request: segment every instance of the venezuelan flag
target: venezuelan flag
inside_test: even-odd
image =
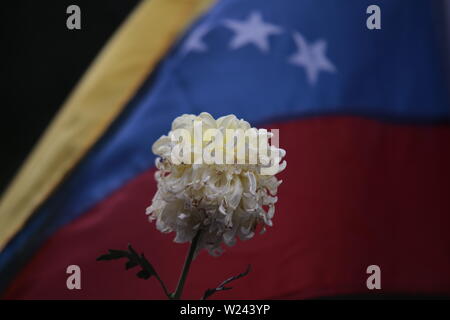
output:
[[[110,248],[124,248],[129,242],[149,258],[169,287],[175,287],[187,246],[172,243],[173,235],[163,235],[147,222],[145,211],[156,191],[154,159],[150,149],[153,142],[168,131],[171,121],[180,114],[208,112],[217,117],[232,113],[258,127],[280,129],[280,144],[287,152],[288,168],[279,176],[283,179],[273,227],[265,234],[227,249],[221,258],[215,258],[203,253],[195,260],[186,285],[185,297],[194,299],[228,275],[239,273],[247,263],[253,266],[252,273],[233,290],[220,293],[222,299],[299,299],[363,294],[450,295],[450,118],[448,58],[443,49],[442,36],[443,28],[438,19],[438,2],[425,0],[403,1],[399,0],[377,1],[381,11],[381,29],[368,30],[366,9],[373,1],[291,0],[221,0],[154,0],[142,2],[110,40],[75,89],[45,133],[0,201],[0,290],[4,299],[165,299],[156,282],[137,279],[120,264],[96,262],[95,258]],[[77,264],[82,269],[82,290],[68,290],[66,286],[66,267]],[[366,287],[367,269],[371,265],[379,266],[382,273],[382,290],[371,291]]]

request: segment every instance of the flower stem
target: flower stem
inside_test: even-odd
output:
[[[182,271],[176,290],[172,295],[172,299],[177,300],[179,300],[181,297],[186,279],[191,265],[200,235],[201,231],[198,231],[192,241],[187,255],[184,264]]]
[[[155,274],[156,279],[158,280],[164,292],[169,299],[171,299],[171,296],[164,283],[161,279],[158,274]]]

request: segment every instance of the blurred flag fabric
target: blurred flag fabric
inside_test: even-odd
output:
[[[125,248],[129,242],[151,261],[170,289],[175,287],[188,245],[173,243],[174,234],[160,234],[144,213],[155,192],[153,142],[168,131],[172,120],[181,114],[207,111],[216,117],[232,113],[255,126],[280,129],[280,144],[287,152],[288,167],[283,174],[273,227],[264,234],[230,247],[218,258],[201,253],[193,264],[186,285],[185,298],[195,299],[227,277],[239,273],[250,263],[254,270],[234,285],[234,289],[215,295],[222,299],[291,299],[374,293],[366,288],[367,266],[378,265],[381,269],[382,289],[375,293],[450,295],[450,126],[449,86],[439,9],[440,2],[424,0],[353,1],[313,0],[223,0],[218,2],[194,0],[144,0],[106,46],[63,107],[0,202],[0,288],[4,299],[165,299],[156,280],[142,281],[119,262],[101,263],[94,259],[111,248]],[[78,265],[81,269],[82,290],[67,290],[67,266]],[[374,3],[381,8],[381,30],[368,30],[366,8]]]

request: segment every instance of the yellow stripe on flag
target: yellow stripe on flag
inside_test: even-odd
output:
[[[154,68],[183,30],[201,13],[208,8],[213,0],[143,0],[106,45],[63,106],[35,147],[11,184],[0,200],[0,251],[17,232],[18,232],[33,213],[48,197],[102,135],[111,123],[119,114],[138,89],[144,80]]]

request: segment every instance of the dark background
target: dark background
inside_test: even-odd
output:
[[[0,3],[1,43],[0,73],[2,78],[0,125],[1,129],[0,178],[0,193],[2,193],[67,96],[105,43],[139,1],[133,0],[15,0]],[[67,15],[66,10],[70,4],[78,5],[81,10],[81,30],[69,30],[66,26]]]

